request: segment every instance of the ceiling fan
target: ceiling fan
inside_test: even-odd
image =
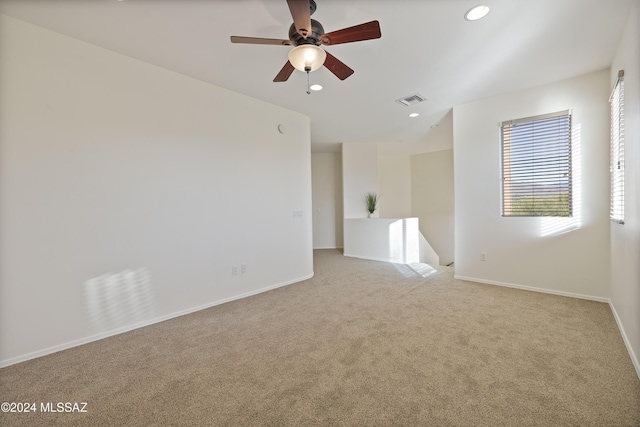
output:
[[[230,38],[232,43],[279,45],[295,46],[288,54],[288,61],[272,81],[277,82],[286,82],[295,69],[308,73],[317,69],[324,65],[328,69],[341,80],[344,80],[354,73],[352,69],[325,50],[319,45],[333,45],[375,39],[381,37],[379,22],[373,21],[331,32],[326,34],[321,23],[311,18],[316,9],[315,0],[286,0],[294,21],[289,30],[289,39],[276,39],[234,36]]]

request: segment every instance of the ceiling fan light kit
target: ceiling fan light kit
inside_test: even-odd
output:
[[[375,39],[381,37],[379,22],[373,21],[331,32],[325,33],[321,23],[310,18],[316,9],[315,0],[286,0],[294,22],[289,28],[289,40],[234,36],[231,36],[231,43],[258,44],[264,44],[294,46],[288,54],[288,60],[273,81],[278,82],[286,82],[295,69],[308,73],[324,66],[342,81],[347,78],[355,72],[319,45],[333,45]]]
[[[326,59],[326,52],[318,46],[311,44],[304,44],[295,47],[288,52],[288,59],[295,69],[305,72],[307,71],[315,71],[323,65]]]

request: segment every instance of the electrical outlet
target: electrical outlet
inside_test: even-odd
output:
[[[241,264],[240,268],[241,274],[245,274],[247,271],[247,265],[245,264]]]
[[[487,253],[485,252],[481,252],[480,255],[480,260],[483,261],[487,261]]]
[[[231,271],[232,275],[237,275],[238,273],[238,267],[237,265],[233,265]]]

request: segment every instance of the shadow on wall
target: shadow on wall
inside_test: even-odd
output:
[[[109,273],[87,280],[84,285],[85,304],[90,322],[96,332],[102,332],[112,330],[122,326],[138,322],[153,317],[155,310],[155,302],[153,297],[151,276],[147,268],[142,267],[134,270],[130,269],[117,273]]]

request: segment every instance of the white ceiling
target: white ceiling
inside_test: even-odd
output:
[[[355,74],[342,82],[325,68],[311,73],[311,82],[324,85],[324,91],[307,94],[306,74],[296,71],[285,83],[272,83],[273,79],[287,60],[288,46],[231,44],[230,35],[286,39],[292,19],[285,0],[0,0],[0,13],[8,15],[159,66],[308,115],[311,119],[311,138],[314,151],[330,149],[340,143],[359,142],[378,142],[382,152],[415,153],[445,148],[433,136],[439,132],[431,126],[452,120],[447,114],[453,106],[499,94],[536,86],[609,67],[633,0],[484,0],[491,8],[489,15],[480,21],[470,22],[463,18],[464,13],[483,0],[316,0],[317,10],[313,16],[329,32],[373,20],[380,21],[382,39],[326,47],[332,54],[355,70]],[[395,99],[418,93],[427,98],[426,102],[410,107],[401,106]],[[410,112],[421,113],[416,119],[407,117]]]

